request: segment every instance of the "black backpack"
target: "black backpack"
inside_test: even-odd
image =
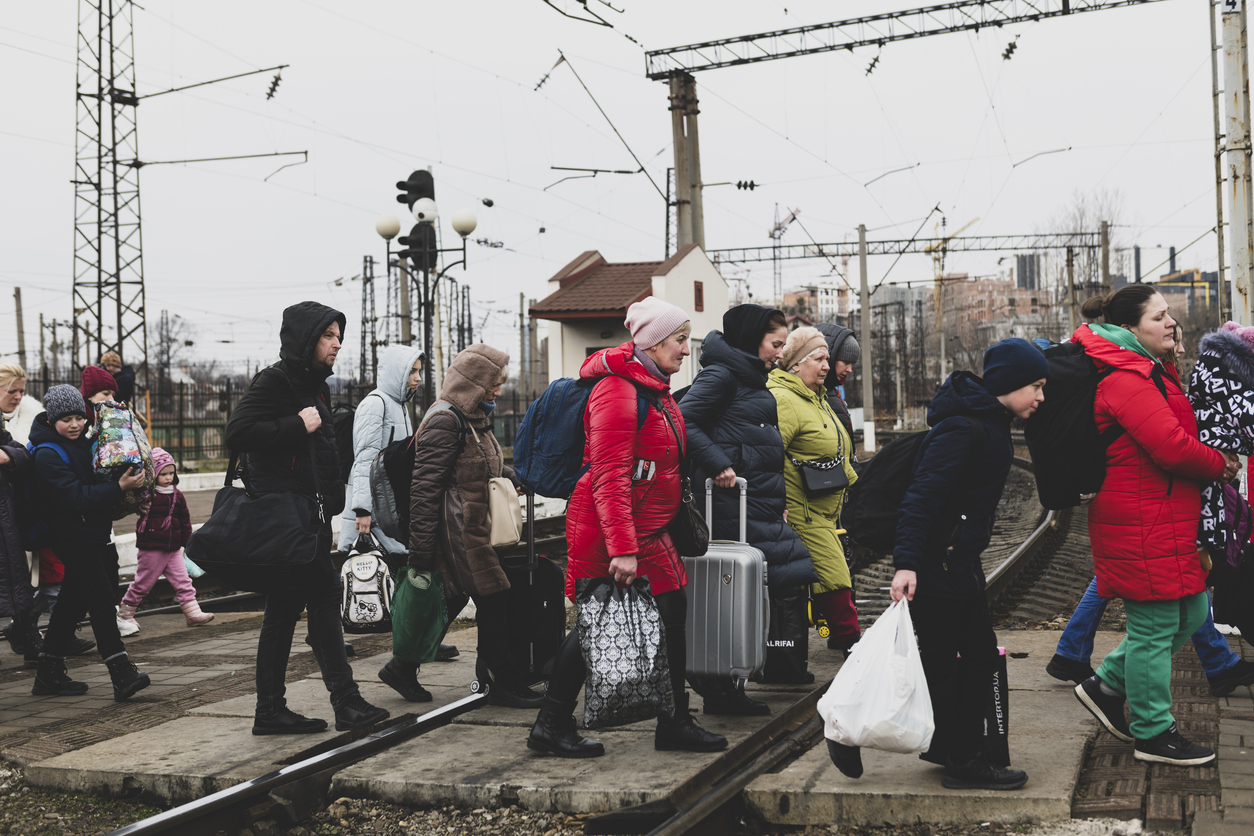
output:
[[[852,541],[878,554],[891,554],[895,548],[900,506],[916,472],[925,444],[933,432],[929,430],[900,437],[890,442],[871,458],[847,493],[847,502],[842,516]],[[969,417],[973,459],[982,447],[986,433],[980,420]]]
[[[1046,509],[1057,510],[1080,505],[1081,495],[1097,493],[1103,483],[1106,470],[1106,450],[1125,430],[1117,424],[1099,433],[1095,423],[1094,404],[1096,390],[1100,381],[1114,370],[1099,372],[1079,342],[1068,342],[1043,349],[1050,368],[1044,401],[1026,422],[1025,437],[1033,462],[1033,469],[1040,502]],[[1151,376],[1165,400],[1168,396],[1161,368],[1156,364]]]
[[[424,426],[420,426],[413,435],[399,440],[392,440],[379,452],[370,468],[369,479],[374,521],[387,536],[403,545],[408,545],[409,527],[409,499],[415,465],[416,441]],[[458,457],[464,449],[470,430],[467,420],[457,408],[446,402],[438,402],[431,407],[431,411],[447,410],[454,414],[458,422]]]
[[[356,408],[347,402],[341,402],[334,405],[331,411],[331,423],[337,449],[341,480],[347,484],[354,459],[354,449],[353,434]]]

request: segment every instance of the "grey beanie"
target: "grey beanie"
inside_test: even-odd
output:
[[[861,352],[860,345],[851,333],[840,343],[833,355],[833,360],[843,362],[852,365],[856,364],[860,361]]]
[[[78,388],[68,384],[59,384],[48,389],[44,397],[44,405],[49,423],[53,424],[60,419],[72,414],[79,414],[85,417],[89,414],[83,397]]]

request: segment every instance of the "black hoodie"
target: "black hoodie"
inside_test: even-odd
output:
[[[232,452],[243,453],[251,485],[257,493],[290,492],[311,495],[315,493],[314,469],[316,465],[317,487],[324,499],[324,509],[328,517],[342,513],[344,501],[338,453],[332,427],[327,382],[331,369],[313,367],[312,360],[319,338],[332,323],[339,322],[342,341],[346,322],[342,313],[315,302],[302,302],[285,309],[280,335],[280,361],[258,373],[233,413],[227,427],[226,442]],[[299,412],[310,405],[316,407],[323,422],[313,435],[307,433]]]

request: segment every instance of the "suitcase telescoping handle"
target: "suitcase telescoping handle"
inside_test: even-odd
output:
[[[739,538],[738,543],[747,543],[747,480],[742,477],[735,477],[735,484],[739,491]],[[712,498],[714,486],[714,478],[707,478],[705,482],[706,502],[706,521],[711,530],[713,526],[712,507]]]

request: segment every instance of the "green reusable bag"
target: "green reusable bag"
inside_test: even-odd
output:
[[[392,618],[393,656],[400,661],[422,664],[433,662],[450,622],[444,591],[441,571],[419,572],[410,567],[396,584],[392,605]]]

